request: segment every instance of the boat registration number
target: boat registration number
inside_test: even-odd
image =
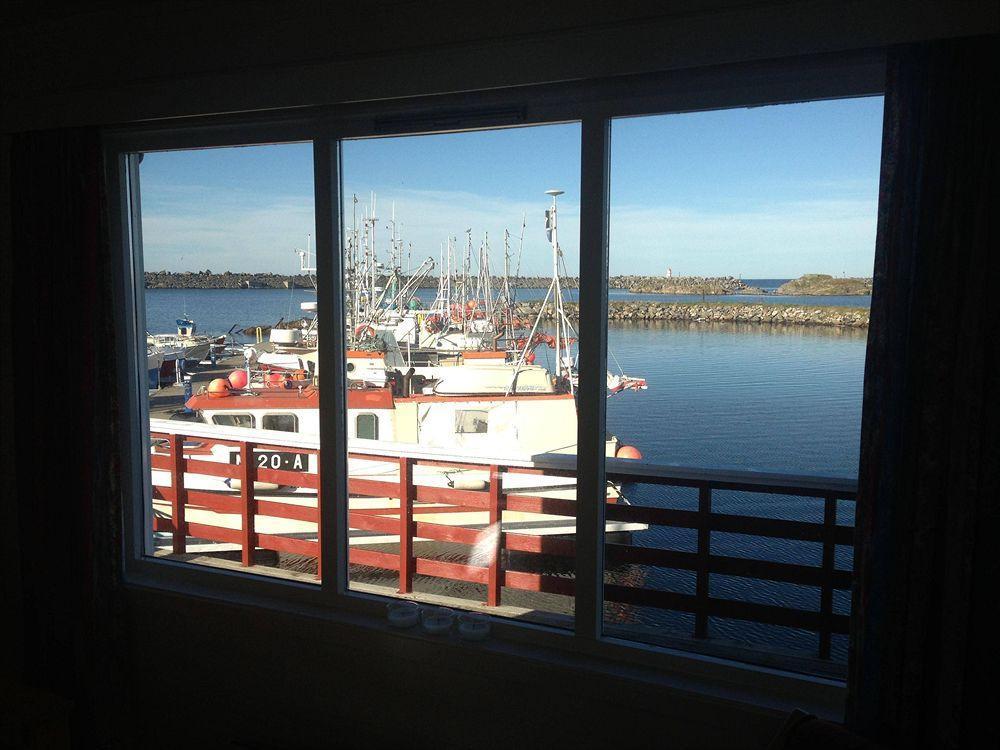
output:
[[[308,471],[308,455],[304,453],[254,450],[254,458],[257,468],[290,471]],[[230,464],[239,465],[242,460],[239,451],[230,454]]]

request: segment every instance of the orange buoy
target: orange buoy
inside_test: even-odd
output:
[[[248,376],[246,370],[233,370],[228,377],[228,381],[232,389],[240,390],[246,388],[248,383]]]
[[[207,391],[209,396],[213,398],[219,398],[229,396],[230,384],[229,380],[222,378],[216,378],[209,383]]]
[[[529,351],[525,356],[525,360],[528,364],[532,364],[536,361],[536,356],[534,351]]]
[[[640,450],[634,446],[628,445],[622,445],[617,450],[615,456],[617,458],[638,460],[643,458],[642,454]]]
[[[283,374],[278,372],[269,372],[265,377],[265,386],[272,388],[282,388],[285,378]]]

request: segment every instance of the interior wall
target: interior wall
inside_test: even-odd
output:
[[[331,3],[148,2],[129,5],[96,1],[66,16],[16,3],[3,10],[0,129],[6,132],[461,91],[876,47],[920,39],[997,31],[996,2],[811,2],[694,1],[660,5],[622,0],[616,3],[514,2],[478,8],[473,3],[384,1],[331,12]],[[195,737],[205,746],[243,739],[287,747],[404,742],[411,746],[500,747],[516,744],[593,746],[655,744],[667,747],[762,747],[778,725],[778,713],[690,695],[600,670],[582,673],[537,660],[482,654],[303,617],[138,589],[125,590],[121,610],[132,707],[114,707],[132,738],[149,747]],[[5,613],[17,612],[18,586],[45,586],[45,582],[17,579],[18,544],[42,544],[43,539],[17,540],[4,538]],[[0,224],[8,226],[10,206],[8,139],[2,139]],[[3,529],[16,529],[16,504],[33,501],[23,486],[14,503],[4,503]],[[16,438],[16,424],[0,418],[4,447]],[[4,394],[13,370],[11,349],[4,346]],[[15,281],[0,273],[5,303]],[[16,251],[2,232],[4,259]]]
[[[878,47],[921,39],[984,33],[997,26],[997,3],[979,0],[958,3],[927,0],[675,0],[666,4],[624,0],[612,3],[515,0],[496,4],[438,0],[393,0],[355,5],[308,0],[294,3],[177,1],[128,3],[95,2],[59,16],[34,10],[27,1],[0,12],[3,56],[0,60],[3,102],[0,129],[11,131],[89,124],[114,124],[161,118],[371,100],[614,76]]]
[[[635,680],[628,670],[581,672],[550,660],[516,657],[498,644],[496,650],[467,647],[456,641],[434,642],[391,631],[352,627],[321,620],[134,589],[128,597],[132,621],[129,646],[138,701],[135,735],[147,747],[176,747],[176,737],[197,737],[203,747],[253,741],[256,747],[383,747],[400,743],[413,748],[610,747],[730,748],[765,747],[783,719],[779,712],[734,704],[721,698],[697,699],[666,687]]]

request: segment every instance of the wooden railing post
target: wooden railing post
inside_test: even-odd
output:
[[[184,554],[186,550],[186,522],[185,517],[186,493],[184,478],[185,459],[183,455],[184,435],[176,434],[171,437],[171,483],[174,490],[171,506],[172,519],[173,523],[172,548],[173,554]]]
[[[408,457],[399,457],[399,593],[411,593],[414,567],[413,542],[413,507],[414,493],[412,460]]]
[[[241,441],[240,448],[241,482],[242,530],[242,544],[241,559],[242,565],[248,567],[254,565],[254,553],[256,540],[255,521],[257,506],[254,489],[254,483],[256,476],[256,466],[252,443]]]
[[[711,530],[710,532],[712,491],[710,485],[704,484],[699,487],[697,544],[696,600],[699,609],[695,614],[695,638],[708,638],[708,615],[710,548]]]
[[[820,606],[820,612],[823,617],[823,628],[820,632],[819,649],[819,658],[824,659],[829,659],[831,655],[831,642],[832,638],[829,624],[832,613],[833,587],[833,577],[835,566],[835,540],[837,505],[837,499],[828,495],[824,500],[824,517],[823,526],[822,579]]]
[[[492,531],[495,524],[495,533],[488,573],[487,596],[487,606],[499,606],[501,600],[502,576],[502,553],[503,545],[502,514],[504,496],[502,490],[501,468],[496,465],[490,465],[489,492],[490,498],[489,513],[489,527]]]

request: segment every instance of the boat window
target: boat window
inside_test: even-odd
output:
[[[255,428],[255,419],[252,414],[227,413],[225,414],[212,415],[212,423],[216,425],[233,427],[248,428]]]
[[[488,431],[488,412],[484,410],[458,410],[455,416],[455,430],[456,434],[486,434]]]
[[[377,415],[368,413],[356,415],[356,437],[360,439],[364,439],[379,440],[379,419]]]
[[[293,414],[265,414],[262,418],[262,429],[285,431],[288,432],[298,432],[298,417]]]

